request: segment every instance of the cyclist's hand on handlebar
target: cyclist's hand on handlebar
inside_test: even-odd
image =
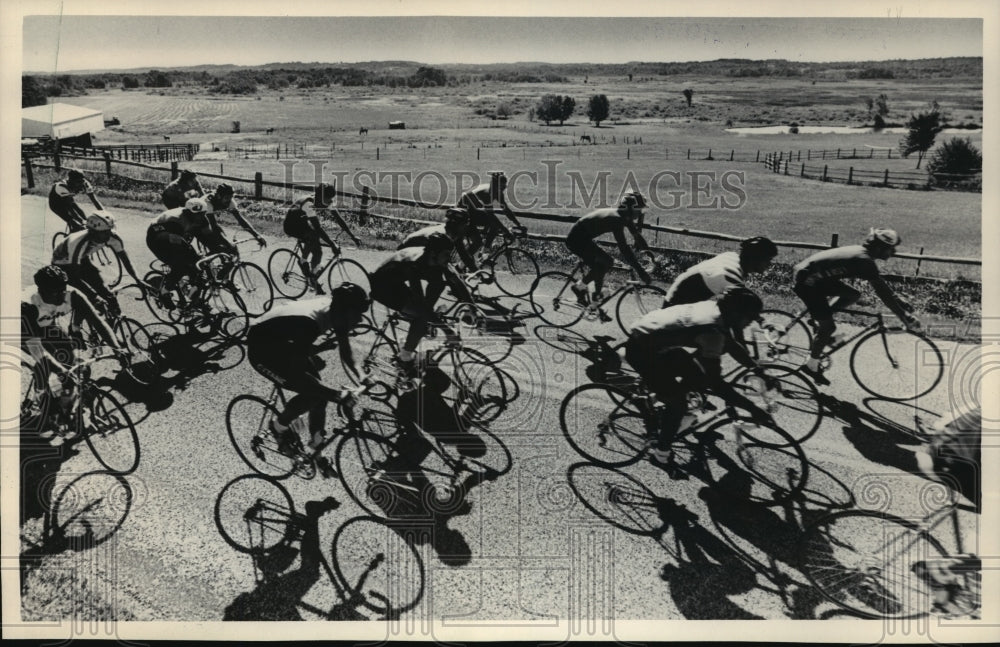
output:
[[[922,329],[922,325],[920,321],[914,317],[910,317],[905,323],[907,330],[914,331],[919,331]]]
[[[267,243],[265,239],[261,236],[256,236],[256,241],[258,244],[258,249],[264,249],[267,245]]]

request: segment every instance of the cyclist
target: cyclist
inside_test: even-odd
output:
[[[93,254],[106,247],[112,250],[128,273],[139,285],[143,285],[132,265],[121,238],[114,233],[115,221],[112,214],[105,210],[95,210],[86,219],[86,230],[72,233],[60,242],[53,251],[52,264],[59,267],[66,273],[70,285],[78,289],[97,304],[99,299],[103,301],[111,314],[118,314],[120,310],[115,296],[104,283],[99,271],[90,260]]]
[[[246,341],[249,361],[256,371],[282,388],[297,393],[270,423],[270,430],[277,440],[282,451],[287,452],[301,445],[301,441],[290,425],[296,419],[308,411],[311,437],[307,445],[315,450],[323,441],[327,402],[336,402],[351,406],[353,400],[349,391],[332,389],[321,382],[320,375],[323,365],[318,353],[328,347],[324,342],[331,334],[335,338],[342,364],[360,383],[367,383],[367,375],[362,372],[354,358],[349,334],[361,321],[371,302],[364,289],[354,283],[342,283],[333,288],[329,297],[318,297],[284,304],[274,308],[256,320],[249,330]]]
[[[760,297],[745,287],[735,287],[716,299],[673,306],[648,313],[633,323],[625,348],[625,358],[641,377],[652,393],[665,405],[659,425],[659,433],[651,453],[654,461],[664,465],[670,464],[672,454],[670,446],[675,434],[679,431],[687,411],[687,393],[708,388],[731,404],[747,410],[761,424],[774,424],[770,416],[732,388],[721,376],[721,356],[727,353],[743,366],[758,370],[757,365],[742,345],[736,343],[735,333],[743,329],[758,316],[763,306]],[[684,348],[694,348],[691,354]]]
[[[897,297],[881,276],[875,261],[889,259],[902,240],[895,230],[883,228],[872,228],[863,244],[829,249],[814,254],[794,266],[794,291],[806,305],[816,327],[816,334],[810,350],[810,357],[802,369],[819,384],[830,384],[823,375],[820,363],[824,348],[832,342],[836,327],[832,312],[850,307],[860,298],[860,293],[840,280],[850,278],[866,279],[884,304],[903,321],[906,328],[919,330],[921,323],[906,312],[907,305]]]
[[[436,233],[445,234],[455,244],[455,249],[467,272],[475,272],[477,268],[473,255],[469,252],[464,240],[469,230],[469,220],[468,213],[465,209],[449,208],[445,215],[445,220],[443,224],[430,225],[409,234],[396,249],[403,249],[409,247],[425,247],[428,237]]]
[[[186,202],[184,207],[165,211],[148,227],[146,240],[147,246],[154,255],[170,269],[160,287],[160,297],[169,307],[173,307],[169,291],[177,290],[179,295],[179,306],[183,307],[188,303],[183,290],[178,289],[182,278],[186,278],[188,282],[198,283],[200,279],[196,264],[200,256],[190,243],[192,238],[197,238],[208,247],[212,232],[206,214],[208,207],[202,198],[191,198]]]
[[[180,175],[178,178],[167,185],[162,194],[162,199],[164,204],[167,209],[173,209],[183,207],[188,199],[205,196],[205,192],[200,183],[195,172],[186,169],[181,171]]]
[[[497,235],[501,233],[505,236],[512,237],[511,233],[498,218],[493,207],[492,184],[488,182],[475,186],[461,195],[455,207],[465,210],[469,217],[470,225],[467,233],[469,254],[474,256],[480,249],[488,249]],[[511,210],[506,205],[505,195],[507,180],[504,175],[498,174],[498,194],[497,198],[501,204],[501,209],[505,216],[516,226],[521,226]]]
[[[612,233],[626,262],[633,267],[643,283],[650,283],[651,279],[625,240],[624,229],[629,229],[638,250],[647,249],[648,245],[640,232],[642,209],[647,205],[641,194],[631,191],[623,196],[618,207],[598,209],[580,218],[572,227],[566,239],[566,245],[575,255],[579,256],[586,269],[580,281],[572,287],[580,304],[586,306],[592,297],[596,302],[602,295],[604,276],[614,263],[612,257],[598,246],[594,239],[606,233]],[[591,282],[594,286],[593,293],[587,287]]]
[[[317,295],[326,294],[316,277],[317,269],[322,261],[322,243],[325,242],[331,249],[334,256],[340,255],[340,248],[328,235],[321,225],[318,217],[314,212],[310,215],[305,208],[307,204],[314,203],[314,196],[306,196],[294,202],[287,212],[283,224],[284,233],[296,239],[302,248],[303,256],[300,262],[300,267],[309,284],[315,291]]]
[[[720,295],[733,287],[745,287],[744,280],[745,275],[763,272],[768,268],[778,252],[776,245],[768,238],[759,236],[742,240],[739,252],[725,252],[691,266],[677,277],[669,288],[665,297],[663,307],[703,301]]]
[[[86,213],[75,203],[74,196],[83,193],[90,195],[95,191],[92,186],[81,172],[77,170],[70,170],[66,179],[55,182],[50,191],[48,199],[49,208],[60,218],[65,221],[71,233],[83,230],[86,226]]]
[[[216,213],[224,211],[231,213],[242,228],[253,236],[261,249],[266,246],[266,241],[240,213],[232,201],[234,190],[231,185],[223,183],[217,186],[215,190],[202,198],[208,207],[206,214],[211,229],[206,247],[212,254],[221,252],[235,255],[237,252],[235,246],[225,238],[225,233],[217,221]]]
[[[36,361],[32,368],[38,390],[46,389],[50,396],[54,396],[49,380],[50,371],[61,376],[75,363],[77,349],[84,347],[80,326],[84,320],[99,334],[103,342],[118,352],[123,352],[110,328],[81,293],[68,286],[66,274],[56,266],[47,266],[38,270],[34,276],[35,289],[28,288],[22,293],[21,306],[21,331],[22,349]],[[69,425],[65,434],[57,437],[49,425],[39,434],[47,440],[56,447],[78,435],[74,425]]]
[[[466,286],[447,265],[455,245],[447,235],[438,232],[428,236],[424,247],[409,247],[396,251],[372,272],[370,276],[372,299],[412,319],[406,339],[399,352],[397,359],[402,369],[409,374],[414,374],[416,367],[416,350],[421,340],[425,335],[431,322],[441,323],[433,307],[447,284],[459,300],[471,302],[472,298]],[[446,328],[447,335],[454,337],[454,333]],[[425,290],[421,282],[427,282]]]

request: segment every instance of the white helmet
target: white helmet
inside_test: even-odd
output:
[[[115,225],[115,221],[113,216],[109,211],[103,210],[94,210],[88,217],[86,221],[86,226],[88,230],[95,231],[110,231],[114,229]]]
[[[890,247],[897,247],[901,242],[901,238],[895,230],[886,228],[871,228],[865,240],[865,244],[869,244],[877,242]]]
[[[199,214],[204,213],[208,211],[208,206],[204,199],[198,198],[189,198],[185,204],[184,209],[189,212]]]

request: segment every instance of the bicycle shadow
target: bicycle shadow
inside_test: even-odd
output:
[[[576,331],[543,324],[535,327],[533,333],[539,341],[556,350],[573,354],[590,362],[584,372],[591,381],[605,383],[620,375],[623,364],[623,357],[617,352],[623,343],[608,335],[598,335],[590,338]]]
[[[830,414],[844,424],[842,431],[845,437],[864,458],[872,462],[920,475],[915,450],[922,443],[913,428],[907,428],[905,424],[881,414],[872,405],[873,401],[887,405],[898,405],[903,404],[883,400],[878,398],[868,398],[864,400],[865,410],[853,403],[845,402],[827,394],[821,394],[821,403]],[[928,411],[928,415],[937,415]]]

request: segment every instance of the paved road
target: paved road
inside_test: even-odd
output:
[[[913,418],[913,406],[868,400],[849,376],[846,356],[838,357],[823,401],[835,408],[803,447],[811,465],[803,500],[779,506],[721,495],[719,466],[676,479],[645,461],[613,473],[584,465],[559,431],[558,406],[569,389],[586,381],[587,360],[552,339],[536,320],[527,320],[523,339],[501,365],[518,384],[520,395],[490,428],[512,454],[511,469],[499,478],[473,486],[460,510],[415,518],[394,528],[351,521],[365,513],[347,496],[338,480],[291,478],[282,482],[298,511],[331,495],[342,505],[317,519],[315,531],[287,550],[256,561],[227,544],[216,529],[212,513],[221,491],[233,480],[250,472],[230,444],[223,421],[227,402],[242,393],[268,394],[269,384],[251,369],[237,346],[210,358],[209,368],[180,377],[172,370],[169,391],[137,392],[115,382],[138,426],[143,456],[136,472],[122,479],[94,472],[98,465],[85,448],[59,464],[52,491],[70,536],[90,534],[92,549],[52,541],[31,554],[48,554],[91,571],[113,600],[142,620],[218,620],[226,617],[291,619],[378,618],[380,613],[343,600],[324,565],[337,563],[356,575],[363,571],[346,549],[334,556],[333,539],[342,527],[347,546],[378,545],[388,555],[380,573],[391,572],[388,582],[416,601],[400,618],[412,630],[429,618],[447,618],[451,626],[475,625],[488,618],[523,627],[563,627],[571,635],[606,631],[595,619],[821,618],[838,615],[835,606],[824,600],[797,568],[802,540],[801,522],[837,508],[883,506],[902,516],[919,516],[927,503],[926,481],[913,473],[915,440],[894,424]],[[662,512],[638,521],[642,534],[617,529],[588,510],[570,485],[600,506],[601,484],[630,477],[643,484]],[[22,197],[22,285],[29,285],[32,273],[47,256],[51,234],[61,228],[40,197]],[[121,233],[138,267],[145,268],[152,259],[143,242],[150,214],[115,208]],[[947,379],[918,405],[931,412],[945,411],[951,387]],[[43,531],[38,515],[23,525],[22,537],[37,542]],[[408,536],[421,561],[399,558],[400,536]],[[266,250],[245,255],[265,267],[269,251],[289,241],[275,238]],[[153,319],[141,302],[129,302],[125,311],[144,322]],[[487,338],[471,341],[488,354],[499,352],[505,342]],[[351,255],[371,267],[384,252],[353,251]],[[958,361],[969,348],[943,343],[950,362]],[[962,527],[974,533],[978,518],[963,512]],[[383,575],[374,575],[365,590],[388,586]],[[606,334],[620,334],[611,323]]]

